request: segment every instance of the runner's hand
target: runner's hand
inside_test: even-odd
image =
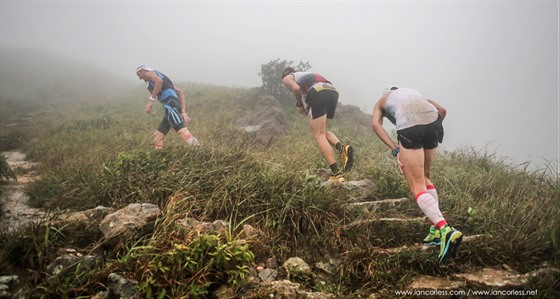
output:
[[[148,114],[150,114],[153,103],[154,102],[150,101],[146,104],[145,111]]]
[[[308,113],[308,109],[306,109],[302,106],[303,107],[297,107],[299,112],[300,113],[304,115],[307,115]]]
[[[186,112],[182,112],[181,114],[184,120],[185,124],[188,124],[190,122],[190,118]]]
[[[404,173],[403,167],[404,167],[399,158],[399,154],[397,154],[396,159],[399,170],[401,174],[405,174]]]

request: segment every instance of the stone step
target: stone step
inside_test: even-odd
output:
[[[337,192],[342,191],[345,195],[341,197],[342,203],[355,202],[362,202],[376,199],[377,192],[377,188],[373,182],[368,179],[364,179],[359,181],[355,181],[333,182],[328,181],[328,177],[330,176],[330,170],[328,171],[329,175],[324,178],[325,181],[320,184],[321,187],[333,191],[337,190]]]
[[[413,278],[411,283],[407,286],[406,290],[411,292],[410,295],[423,296],[437,296],[437,298],[455,298],[458,296],[500,296],[496,298],[505,298],[516,294],[510,293],[516,290],[525,292],[525,296],[537,296],[537,290],[530,290],[531,280],[546,277],[551,277],[556,279],[560,277],[560,269],[547,267],[539,269],[523,274],[516,271],[507,265],[482,269],[475,271],[470,271],[466,273],[456,273],[446,277],[438,277],[426,275],[420,275]],[[519,297],[522,293],[516,293]]]
[[[455,280],[449,277],[440,277],[425,275],[420,275],[413,278],[411,283],[407,286],[406,290],[419,291],[433,290],[448,291],[461,289],[466,286],[466,282],[462,281]],[[425,295],[429,295],[431,294],[423,292]],[[421,294],[422,292],[418,292],[416,293]],[[437,295],[436,293],[431,295]],[[445,291],[441,293],[446,293]]]
[[[356,220],[342,227],[340,237],[357,246],[364,248],[377,247],[394,247],[409,244],[413,244],[424,238],[428,231],[429,223],[425,217],[418,217],[414,218],[376,218]]]
[[[386,199],[375,201],[370,201],[350,203],[344,207],[348,210],[369,210],[367,211],[385,209],[390,207],[399,206],[404,203],[405,203],[411,200],[407,198],[399,198],[395,199]]]
[[[366,226],[371,225],[375,225],[378,223],[383,223],[387,225],[394,224],[398,225],[408,223],[417,223],[419,222],[424,224],[428,221],[426,217],[405,218],[391,217],[383,217],[381,218],[375,218],[356,220],[344,226],[343,225],[343,229],[351,229],[355,227]]]
[[[353,202],[344,206],[345,210],[354,217],[359,218],[388,218],[417,217],[422,215],[421,211],[416,204],[416,203],[408,198],[397,198],[395,199],[387,199],[372,201]]]
[[[437,245],[427,245],[420,243],[414,243],[414,244],[399,246],[400,247],[382,248],[374,248],[373,251],[380,254],[395,254],[407,251],[418,251],[425,252],[430,250],[433,248],[437,248]],[[463,236],[461,244],[467,244],[471,242],[475,241],[483,237],[485,235],[479,234],[480,235]]]

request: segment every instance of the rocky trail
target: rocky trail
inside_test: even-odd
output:
[[[0,217],[0,229],[12,230],[31,222],[41,220],[46,214],[39,209],[32,208],[27,205],[28,196],[24,192],[25,185],[32,180],[36,179],[36,175],[34,171],[37,165],[35,163],[27,161],[23,153],[16,151],[3,153],[10,168],[17,176],[17,180],[8,182],[7,184],[1,186],[2,190],[0,198],[3,213]]]

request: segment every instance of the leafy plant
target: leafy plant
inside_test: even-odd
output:
[[[146,293],[148,298],[152,298],[156,293],[158,298],[166,296],[172,298],[187,296],[196,298],[208,296],[212,286],[227,284],[232,287],[236,287],[244,283],[249,272],[249,268],[255,256],[249,249],[248,244],[240,240],[226,240],[218,235],[208,234],[196,234],[182,244],[174,244],[166,248],[154,246],[146,246],[133,251],[121,258],[121,262],[138,267],[142,277],[140,278],[142,291]]]

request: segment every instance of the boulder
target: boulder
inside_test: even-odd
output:
[[[61,222],[77,222],[96,221],[100,221],[111,212],[111,209],[103,206],[98,206],[98,207],[91,209],[83,211],[65,213],[60,215],[57,220]]]
[[[104,235],[105,239],[110,240],[114,242],[118,240],[125,240],[130,237],[137,234],[145,234],[151,232],[156,219],[160,214],[160,210],[157,205],[145,203],[133,203],[126,207],[106,216],[99,225],[99,228]]]
[[[310,266],[304,261],[301,258],[297,257],[293,257],[286,260],[282,266],[288,275],[288,277],[292,275],[299,276],[308,276],[312,274]]]
[[[268,145],[273,139],[287,135],[290,129],[290,125],[286,117],[284,112],[274,97],[268,96],[262,96],[257,102],[253,111],[249,114],[239,119],[235,122],[235,126],[246,132],[248,134],[254,137],[254,141],[263,145]]]

